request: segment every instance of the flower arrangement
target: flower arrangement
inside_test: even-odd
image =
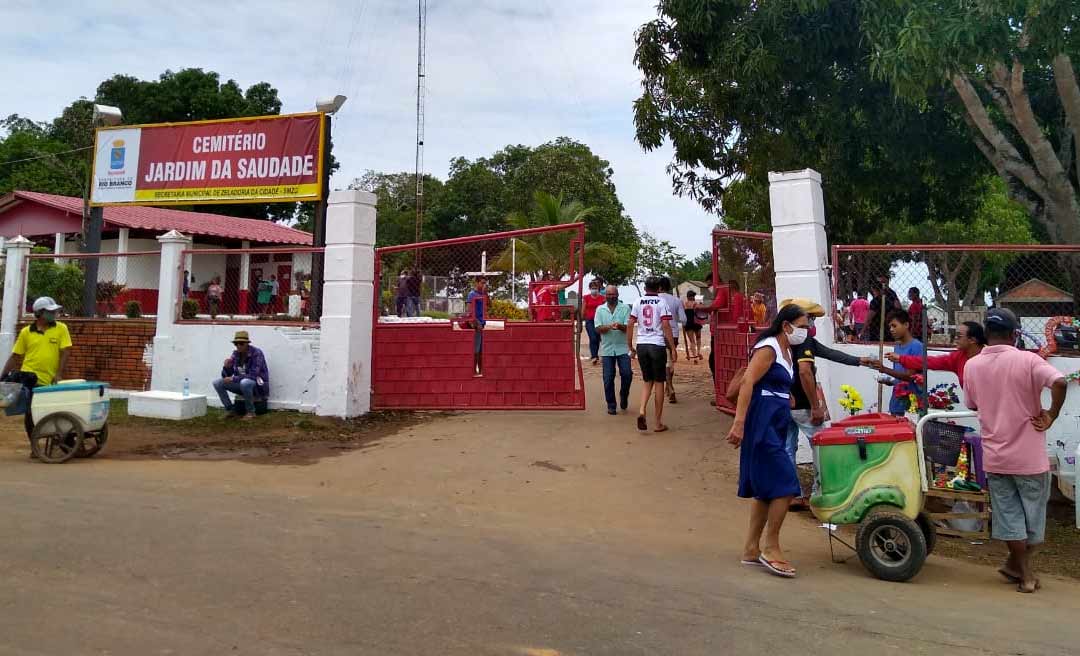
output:
[[[934,409],[941,410],[952,410],[956,404],[960,402],[957,392],[957,385],[954,383],[943,383],[936,386],[931,389],[928,397],[929,406]]]
[[[842,395],[838,402],[841,407],[848,411],[852,417],[862,410],[864,406],[862,398],[857,389],[850,385],[842,385],[841,388]]]

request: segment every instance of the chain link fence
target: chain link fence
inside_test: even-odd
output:
[[[1080,288],[1080,246],[946,245],[852,245],[833,248],[833,280],[837,328],[847,341],[872,342],[891,337],[881,329],[881,317],[899,308],[912,314],[912,329],[918,338],[924,330],[930,345],[951,345],[958,325],[968,321],[983,323],[988,307],[1010,308],[1021,320],[1023,346],[1032,349],[1049,349],[1063,355],[1080,355],[1080,341],[1072,319],[1076,314],[1076,295]]]
[[[25,316],[31,314],[33,301],[42,296],[50,297],[63,306],[62,315],[72,317],[137,318],[157,316],[159,301],[159,280],[160,252],[132,252],[131,253],[65,254],[32,253],[26,257],[23,274],[25,296],[21,306]],[[88,308],[84,294],[87,277],[95,279],[93,306]]]
[[[177,290],[179,322],[291,323],[316,324],[320,318],[312,315],[312,259],[324,251],[320,248],[260,248],[256,249],[192,249],[183,252],[184,271],[181,276],[181,289]]]
[[[414,323],[449,320],[469,314],[467,299],[480,277],[486,282],[487,318],[506,321],[567,321],[575,319],[580,301],[584,231],[580,224],[573,224],[424,243],[379,248],[376,253],[377,307],[378,321],[382,323]]]

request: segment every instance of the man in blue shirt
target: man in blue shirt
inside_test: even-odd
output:
[[[482,367],[483,330],[486,323],[485,316],[485,308],[487,303],[486,282],[486,277],[477,277],[475,289],[468,294],[466,301],[475,331],[474,338],[474,377],[478,378],[483,376]]]
[[[610,284],[605,291],[605,304],[598,307],[594,319],[595,328],[600,335],[600,346],[599,353],[602,364],[604,389],[609,415],[617,414],[614,382],[616,365],[618,368],[621,380],[620,391],[620,406],[623,411],[627,410],[632,377],[632,371],[626,332],[630,314],[630,307],[619,301],[618,287]]]

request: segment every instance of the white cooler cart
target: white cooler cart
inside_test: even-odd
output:
[[[32,452],[40,462],[52,464],[65,462],[73,457],[90,457],[99,452],[107,442],[108,434],[107,423],[110,405],[108,391],[110,387],[108,383],[79,380],[69,380],[53,385],[34,388],[30,410],[34,424],[29,440]],[[1,383],[0,395],[5,405],[11,402],[13,390],[10,383]]]

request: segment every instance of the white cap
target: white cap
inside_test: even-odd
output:
[[[54,299],[50,297],[44,296],[35,300],[33,307],[33,311],[35,314],[43,310],[46,311],[56,311],[62,308],[60,305],[56,303]]]

